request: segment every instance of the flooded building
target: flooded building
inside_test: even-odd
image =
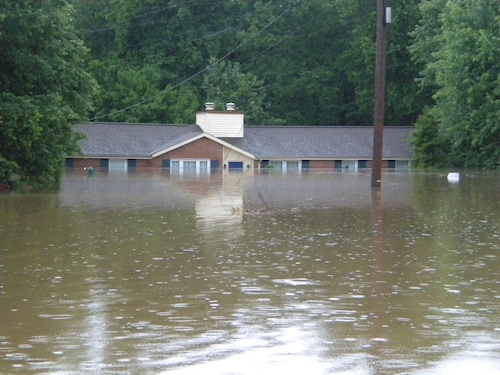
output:
[[[365,168],[371,168],[373,148],[373,126],[245,126],[244,121],[244,113],[236,111],[233,103],[228,103],[226,111],[216,111],[211,103],[207,103],[205,110],[196,113],[196,125],[189,125],[97,122],[75,125],[73,130],[84,135],[86,139],[81,142],[82,155],[73,155],[67,158],[67,167],[89,167],[122,170],[145,168],[161,168],[180,173],[209,173],[213,170],[229,170],[252,171],[266,168],[288,172],[298,172],[305,170],[318,168],[355,170]],[[412,131],[412,127],[386,127],[384,131],[383,168],[407,168],[412,158],[412,153],[409,141]]]

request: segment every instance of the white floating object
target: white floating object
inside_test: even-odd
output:
[[[453,173],[448,173],[447,178],[449,182],[458,182],[460,178],[460,174],[455,172],[451,172]]]

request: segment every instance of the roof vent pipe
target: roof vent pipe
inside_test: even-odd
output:
[[[235,103],[229,102],[231,103],[227,103],[226,106],[226,110],[229,111],[235,111]]]
[[[215,106],[213,102],[206,102],[205,105],[205,110],[208,111],[213,111],[215,108]]]

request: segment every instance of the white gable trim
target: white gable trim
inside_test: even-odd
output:
[[[152,159],[166,153],[172,151],[202,138],[207,138],[215,142],[220,144],[225,147],[229,148],[250,158],[255,160],[256,159],[255,155],[243,150],[228,143],[222,140],[207,133],[202,133],[187,140],[165,149],[159,151],[152,154]]]

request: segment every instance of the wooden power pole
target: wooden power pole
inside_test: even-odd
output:
[[[385,76],[386,54],[386,25],[391,22],[391,9],[386,6],[386,0],[377,0],[377,25],[376,48],[375,83],[374,125],[373,147],[372,170],[372,174],[371,187],[377,188],[381,186],[382,152],[383,150],[383,136],[384,120],[385,98]]]

